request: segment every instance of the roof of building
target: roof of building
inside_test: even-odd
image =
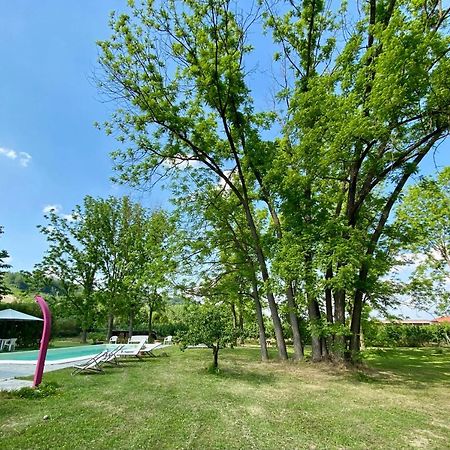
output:
[[[446,323],[450,323],[450,316],[443,316],[438,318],[437,318],[433,320],[433,322]]]

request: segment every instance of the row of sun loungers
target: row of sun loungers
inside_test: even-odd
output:
[[[143,356],[150,356],[154,357],[153,350],[160,349],[167,347],[167,344],[155,343],[147,344],[148,336],[135,336],[134,338],[130,339],[128,344],[116,344],[110,349],[104,350],[87,361],[79,365],[75,365],[72,375],[82,372],[100,373],[104,371],[103,366],[107,364],[119,365],[118,358],[133,357],[140,358]]]

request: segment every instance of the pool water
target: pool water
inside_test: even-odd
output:
[[[92,345],[68,347],[48,349],[46,359],[46,363],[59,363],[79,360],[84,359],[97,354],[109,347],[103,343],[98,345]],[[4,362],[13,363],[15,362],[24,364],[25,363],[34,363],[37,361],[39,350],[30,350],[32,351],[4,352],[0,353],[0,363]]]

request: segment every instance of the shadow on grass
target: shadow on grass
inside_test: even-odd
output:
[[[357,371],[352,375],[351,379],[355,382],[397,385],[402,385],[406,384],[410,387],[422,389],[436,385],[450,384],[450,349],[436,348],[399,348],[397,349],[375,349],[366,351],[364,355],[364,360],[367,367]]]
[[[201,375],[211,377],[216,377],[223,380],[230,380],[242,382],[257,386],[264,384],[273,384],[275,381],[275,375],[271,373],[261,373],[254,370],[237,369],[228,367],[220,367],[219,365],[219,369],[215,370],[210,367],[199,370],[198,373]]]

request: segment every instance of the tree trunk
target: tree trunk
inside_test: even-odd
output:
[[[252,296],[254,301],[256,317],[258,325],[259,333],[259,340],[261,352],[261,357],[262,361],[268,361],[269,358],[267,348],[266,336],[264,323],[262,311],[256,277],[253,275],[252,282]]]
[[[332,292],[331,288],[327,286],[325,289],[325,302],[327,322],[330,326],[334,322],[333,311]],[[323,347],[326,350],[322,352],[324,357],[328,359],[330,358],[330,351],[331,353],[333,348],[334,342],[334,336],[327,333]],[[325,279],[326,277],[326,281],[331,280],[333,276],[333,271],[331,265],[327,269]]]
[[[300,332],[299,323],[299,319],[297,315],[297,309],[293,292],[292,283],[289,283],[287,289],[286,293],[289,311],[289,317],[292,330],[293,334],[294,356],[294,360],[302,360],[304,356],[304,351]]]
[[[334,317],[335,323],[339,324],[343,327],[341,331],[340,329],[334,337],[334,343],[332,351],[332,357],[336,362],[340,362],[344,361],[346,350],[346,339],[344,333],[343,333],[345,325],[345,297],[346,293],[344,289],[340,289],[335,292],[334,298],[335,304]]]
[[[114,322],[114,316],[112,312],[108,313],[107,332],[106,340],[109,342],[113,332]]]
[[[84,325],[82,328],[81,338],[81,342],[84,344],[88,343],[87,342],[87,336],[88,332],[86,327]]]
[[[325,301],[326,309],[327,323],[332,324],[334,320],[333,318],[332,297],[332,291],[330,287],[326,287],[325,290]],[[331,267],[328,267],[325,278],[326,278],[326,281],[331,280],[333,276],[333,271]]]
[[[218,367],[218,361],[219,345],[215,346],[213,346],[213,366],[216,370]]]
[[[288,358],[286,346],[282,329],[282,326],[280,318],[278,314],[278,310],[277,305],[275,301],[275,298],[272,292],[267,292],[267,296],[272,318],[274,329],[278,350],[278,354],[281,360],[287,360]]]
[[[134,318],[133,312],[130,312],[129,317],[129,323],[128,332],[129,336],[127,337],[131,338],[133,336],[133,332]]]
[[[266,284],[266,293],[275,333],[279,357],[282,360],[287,360],[288,358],[285,341],[283,334],[281,321],[278,312],[278,307],[273,292],[269,286],[270,278],[264,254],[260,242],[260,237],[247,200],[246,198],[243,204],[247,221],[254,243],[254,248],[256,255],[263,282]],[[240,166],[238,163],[238,168],[243,185],[245,185],[245,181],[241,172]]]
[[[350,349],[350,360],[353,362],[357,362],[359,356],[360,348],[360,339],[361,321],[361,317],[363,305],[363,297],[364,293],[361,289],[357,289],[354,296],[354,302],[352,314],[351,326]],[[360,285],[364,285],[367,280],[369,269],[367,262],[363,262],[362,266],[359,273],[359,281]]]
[[[308,305],[308,311],[309,317],[311,324],[311,332],[312,354],[312,362],[318,362],[322,360],[322,342],[321,338],[317,332],[316,327],[320,325],[320,310],[317,301],[313,298],[311,294],[307,293]]]
[[[149,306],[148,323],[148,330],[149,342],[151,343],[153,342],[152,323],[153,310],[152,303],[153,302],[149,301],[148,306]]]
[[[242,310],[242,305],[240,309],[239,308],[238,322],[238,326],[240,333],[239,341],[240,345],[244,345],[245,342],[244,337],[244,316]]]

